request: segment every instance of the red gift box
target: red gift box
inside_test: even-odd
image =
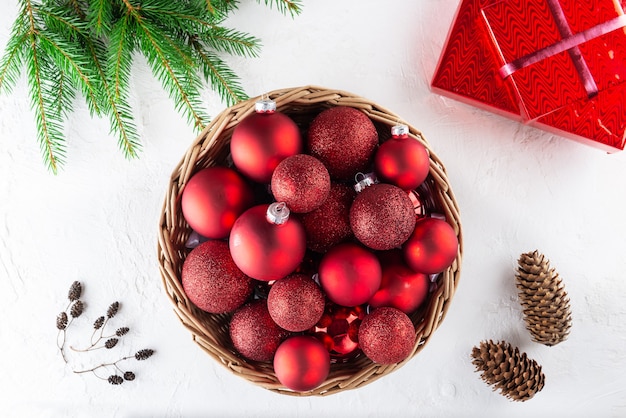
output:
[[[626,142],[626,18],[619,0],[501,0],[462,0],[432,81],[433,90],[448,96],[477,105],[548,131],[612,152],[623,150]]]

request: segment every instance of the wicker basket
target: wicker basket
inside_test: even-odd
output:
[[[206,167],[225,164],[229,157],[229,144],[232,132],[238,122],[254,111],[254,107],[259,98],[253,98],[230,107],[214,118],[190,147],[172,174],[161,215],[158,236],[158,257],[163,285],[177,315],[184,326],[192,333],[193,339],[201,348],[231,371],[253,383],[275,392],[298,396],[327,395],[350,389],[358,388],[390,373],[407,362],[421,350],[445,317],[459,280],[462,254],[461,224],[457,204],[449,184],[444,166],[432,151],[421,133],[409,125],[410,135],[428,148],[430,156],[430,173],[424,184],[432,198],[430,210],[443,214],[456,232],[459,239],[459,251],[453,264],[438,277],[436,290],[432,291],[428,305],[411,315],[416,331],[416,340],[412,354],[403,362],[392,365],[377,365],[362,355],[346,362],[333,363],[327,379],[320,387],[308,392],[294,392],[284,388],[276,378],[271,363],[262,363],[247,360],[237,354],[230,341],[229,332],[230,314],[209,314],[196,308],[185,295],[180,280],[183,261],[190,250],[184,246],[192,231],[182,216],[180,198],[185,184],[196,171]],[[318,87],[307,86],[303,87],[278,90],[268,93],[268,97],[276,101],[277,109],[291,116],[304,132],[312,118],[326,108],[337,106],[349,106],[365,112],[377,128],[381,141],[390,137],[390,127],[398,123],[401,118],[370,101],[346,92]]]

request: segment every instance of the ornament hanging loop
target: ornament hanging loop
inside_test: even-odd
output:
[[[376,176],[373,172],[365,174],[360,172],[355,175],[355,180],[356,184],[353,186],[355,191],[359,193],[366,188],[374,184],[378,183],[378,180]]]
[[[290,210],[284,202],[275,202],[270,204],[268,208],[266,213],[266,217],[269,222],[277,225],[281,225],[285,223],[289,218],[290,214]]]

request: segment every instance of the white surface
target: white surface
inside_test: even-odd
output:
[[[294,417],[487,416],[626,417],[626,256],[625,194],[626,190],[626,154],[609,155],[433,94],[428,86],[457,5],[457,0],[394,1],[387,3],[359,0],[306,0],[304,13],[293,20],[247,0],[229,24],[260,37],[265,45],[259,59],[228,58],[250,96],[285,87],[313,84],[351,91],[387,107],[421,130],[444,162],[462,213],[465,243],[462,277],[447,318],[423,351],[405,367],[361,389],[321,398],[296,398],[274,394],[233,375],[205,355],[176,318],[162,288],[156,256],[157,223],[169,175],[195,137],[140,59],[134,67],[132,94],[144,150],[139,160],[125,161],[104,121],[92,121],[82,103],[68,124],[68,163],[58,176],[49,175],[41,161],[23,79],[12,95],[0,97],[0,265],[1,417],[116,417],[285,416]],[[115,388],[89,374],[76,375],[70,370],[114,357],[110,352],[70,357],[70,365],[63,364],[55,345],[55,316],[65,307],[67,290],[73,280],[83,281],[87,310],[68,332],[72,345],[84,342],[93,321],[116,299],[123,305],[113,325],[132,327],[116,352],[124,355],[149,346],[158,352],[149,361],[126,363],[137,375],[137,380]],[[536,249],[545,253],[562,276],[571,298],[574,322],[570,339],[552,349],[532,342],[524,328],[513,280],[518,254]],[[472,347],[484,339],[507,339],[544,366],[546,388],[528,403],[514,403],[494,392],[475,373],[469,358]],[[4,47],[17,6],[13,0],[3,0],[0,18],[0,45]],[[211,116],[226,107],[208,90],[206,97]]]

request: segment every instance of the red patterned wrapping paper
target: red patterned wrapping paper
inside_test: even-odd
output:
[[[620,1],[604,0],[462,0],[432,81],[433,91],[470,103],[569,138],[612,152],[623,150],[626,140],[626,19]]]

